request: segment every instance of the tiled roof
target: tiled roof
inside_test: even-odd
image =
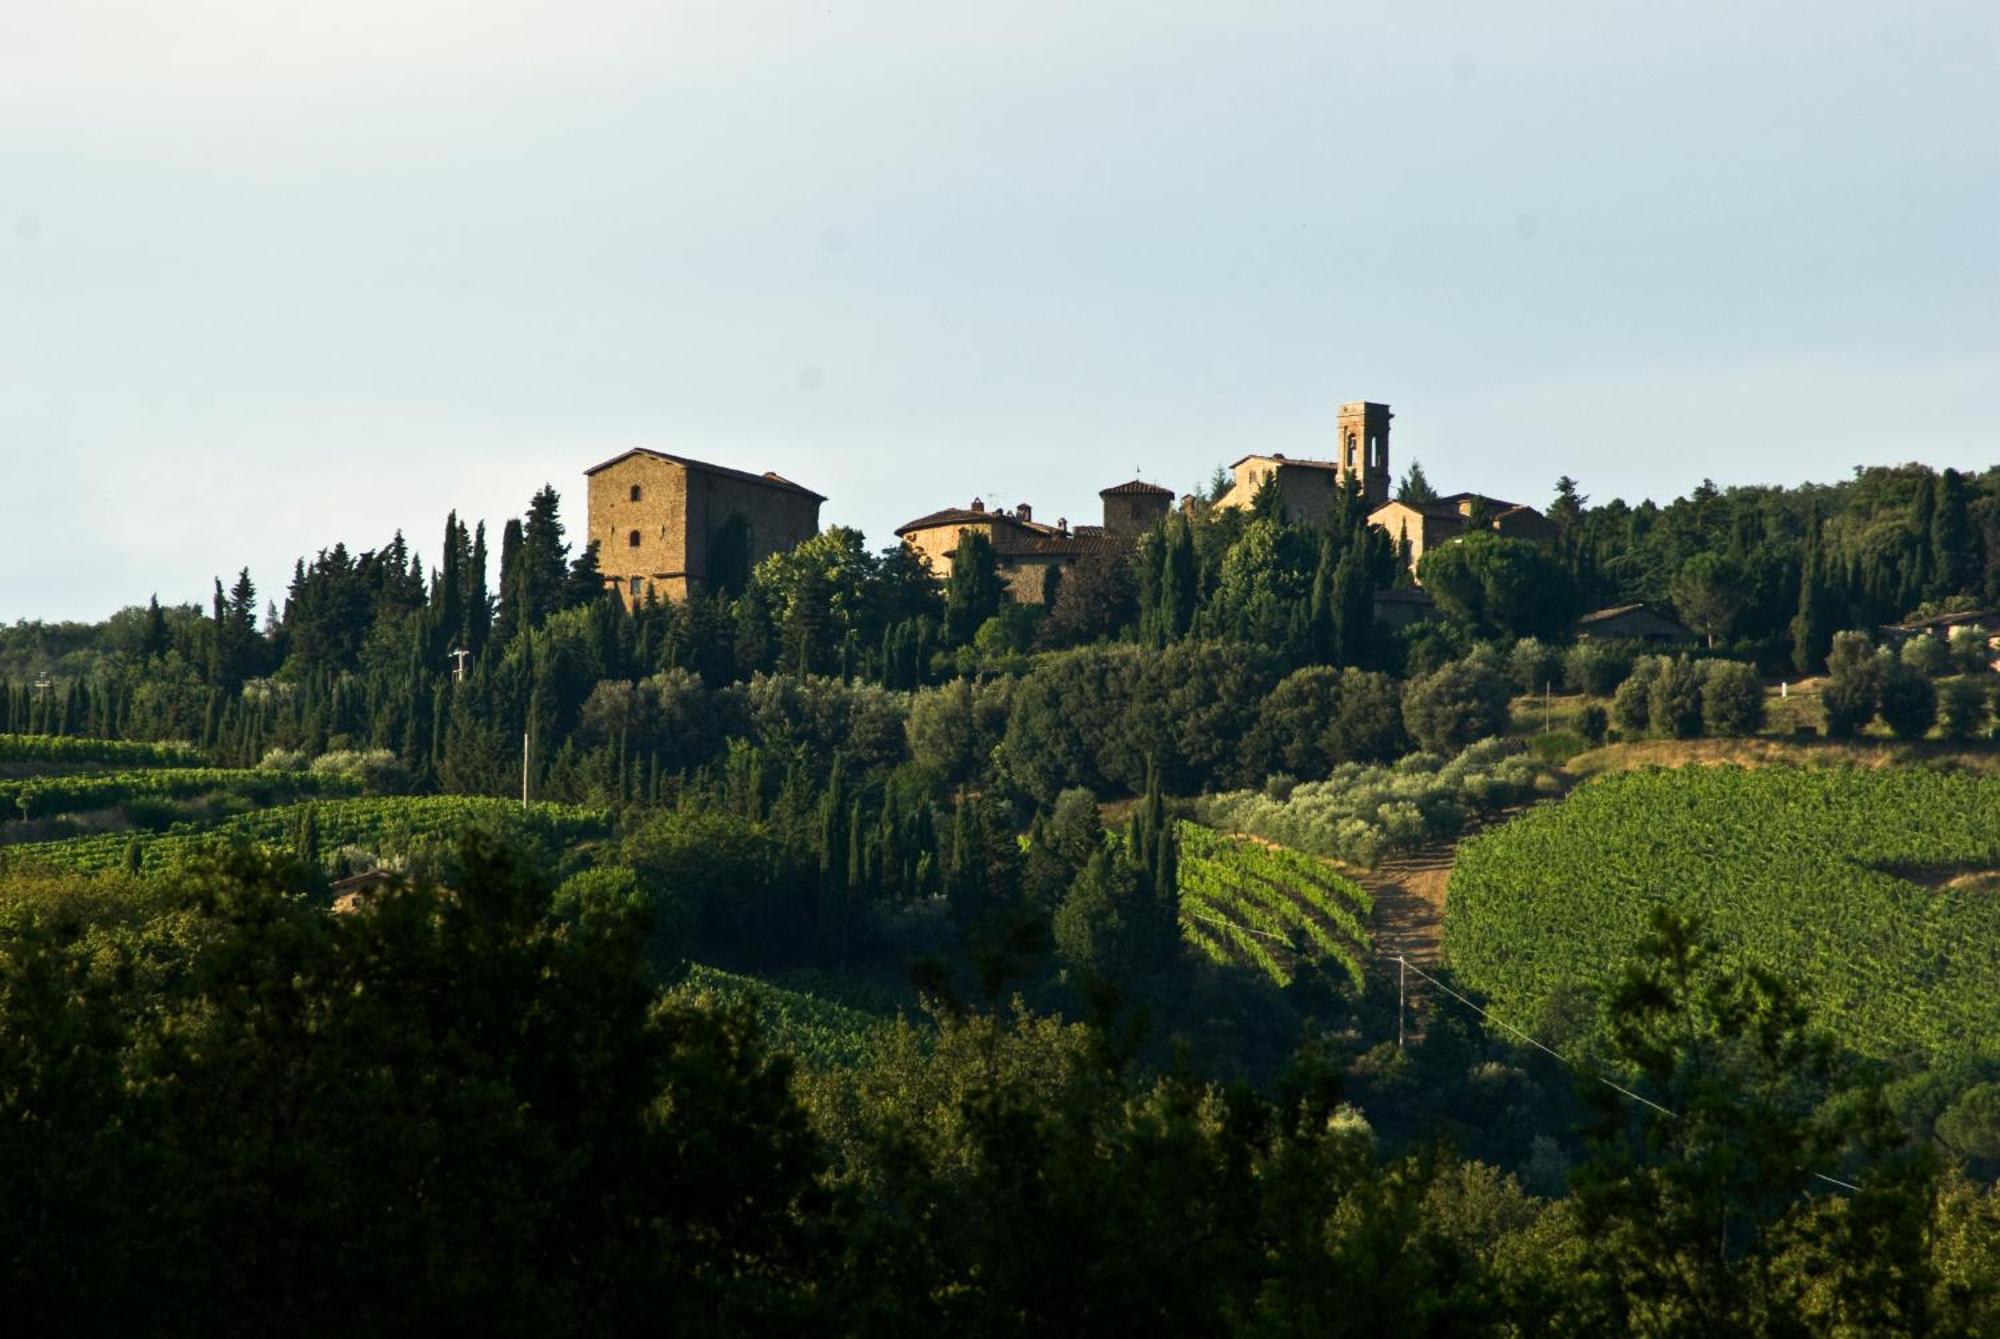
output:
[[[1914,631],[1922,629],[1968,625],[1992,626],[2000,622],[1992,610],[1965,610],[1911,620],[1893,626],[1896,631]]]
[[[1006,536],[998,539],[994,545],[996,555],[1002,557],[1079,557],[1087,554],[1120,551],[1131,547],[1123,539],[1100,532],[1093,533],[1076,533],[1066,536]]]
[[[1233,469],[1251,460],[1270,460],[1285,466],[1291,466],[1315,469],[1331,469],[1336,470],[1340,468],[1338,462],[1287,457],[1281,453],[1253,453],[1234,461],[1229,468]]]
[[[679,456],[647,448],[633,448],[584,471],[587,476],[596,474],[635,455],[642,455],[682,466],[686,469],[761,485],[806,496],[822,502],[826,500],[824,496],[771,472],[758,474]]]
[[[912,532],[958,524],[992,524],[996,522],[1015,523],[1013,518],[1000,513],[982,510],[977,511],[967,508],[947,508],[919,518],[898,527],[894,533],[901,536]]]
[[[1636,614],[1646,614],[1677,627],[1685,627],[1679,620],[1645,603],[1633,603],[1594,611],[1578,619],[1578,625],[1593,625]]]
[[[1172,490],[1150,483],[1136,479],[1119,485],[1101,490],[1099,496],[1159,496],[1171,499],[1174,495]]]

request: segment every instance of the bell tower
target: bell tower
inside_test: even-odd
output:
[[[1339,408],[1337,423],[1339,442],[1337,462],[1342,483],[1350,476],[1359,477],[1365,497],[1372,508],[1388,501],[1392,485],[1389,451],[1390,422],[1393,416],[1388,404],[1361,401],[1342,404]]]

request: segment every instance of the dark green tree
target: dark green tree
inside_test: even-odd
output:
[[[947,642],[954,646],[968,645],[981,627],[998,612],[1003,598],[1003,590],[996,557],[991,542],[982,531],[968,529],[961,536],[954,554],[951,572],[946,589],[944,626]]]

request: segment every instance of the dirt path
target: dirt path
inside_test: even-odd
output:
[[[1403,955],[1412,964],[1428,970],[1439,964],[1446,888],[1455,853],[1455,846],[1443,846],[1416,852],[1412,856],[1385,862],[1373,871],[1359,872],[1355,876],[1376,901],[1371,926],[1377,958],[1392,960]]]

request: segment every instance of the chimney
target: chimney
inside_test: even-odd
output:
[[[975,513],[984,513],[986,508],[982,498],[976,498],[971,503],[970,510]]]
[[[1030,504],[1023,502],[1016,508],[1016,515],[1021,522],[1033,523],[1033,511]]]
[[[1069,524],[1066,518],[1058,518],[1057,525],[1058,532],[1067,537],[1069,533]]]

